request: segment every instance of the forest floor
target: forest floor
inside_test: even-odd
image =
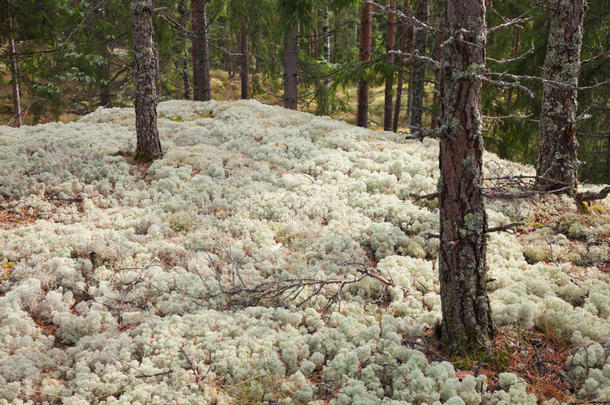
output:
[[[303,403],[324,404],[536,404],[594,404],[610,402],[610,197],[579,211],[568,196],[548,196],[519,200],[488,200],[487,207],[490,227],[518,221],[524,224],[511,230],[488,235],[489,292],[498,335],[487,350],[465,358],[443,354],[431,333],[441,316],[436,254],[439,241],[428,234],[439,226],[437,202],[412,197],[433,192],[438,180],[438,144],[435,140],[405,141],[390,133],[360,129],[342,122],[249,101],[166,102],[159,105],[159,126],[165,157],[151,165],[134,165],[129,156],[135,142],[133,109],[101,109],[75,122],[0,129],[0,352],[0,400],[9,403],[148,403],[193,402],[237,404]],[[486,152],[483,166],[487,178],[515,179],[534,170]],[[514,191],[515,183],[488,180],[485,185],[506,192]],[[239,94],[233,81],[223,94]]]

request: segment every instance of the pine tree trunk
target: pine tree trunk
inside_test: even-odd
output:
[[[371,57],[372,35],[372,7],[369,3],[365,3],[361,7],[360,34],[359,43],[359,60],[361,63],[370,61]],[[362,127],[368,127],[369,92],[369,82],[365,80],[360,80],[358,84],[358,104],[356,125]]]
[[[408,80],[407,103],[405,114],[405,125],[410,127],[411,123],[412,110],[413,90],[413,61],[411,60],[408,64],[409,79]],[[409,30],[410,34],[409,39],[409,46],[408,53],[413,53],[415,46],[415,31],[411,27]]]
[[[193,72],[194,94],[194,99],[200,101],[206,101],[211,99],[210,73],[208,45],[207,22],[206,10],[207,6],[207,0],[191,0],[192,16],[192,31],[194,32],[193,43]]]
[[[19,76],[18,53],[16,42],[14,36],[11,34],[8,44],[9,64],[9,68],[11,76],[12,93],[13,97],[14,113],[13,117],[16,127],[20,127],[23,122],[21,107],[21,93]],[[12,18],[9,17],[10,30],[13,31],[13,25]]]
[[[178,9],[180,17],[180,22],[183,27],[180,34],[182,53],[182,71],[181,73],[183,85],[183,98],[189,100],[191,97],[191,92],[187,48],[188,30],[187,28],[189,19],[188,4],[188,0],[181,0],[178,5]]]
[[[297,86],[298,60],[298,28],[296,25],[285,33],[284,56],[284,104],[285,108],[296,110],[297,106],[298,89]]]
[[[415,127],[422,127],[423,104],[426,67],[425,62],[415,59],[413,62],[413,79],[411,117],[411,125]],[[418,29],[415,34],[415,51],[420,55],[424,55],[426,51],[427,32],[423,29]],[[428,20],[428,7],[427,0],[417,0],[416,7],[416,18],[425,22]]]
[[[554,0],[551,3],[552,12],[547,50],[544,67],[544,79],[562,83],[562,87],[545,82],[540,123],[540,133],[537,166],[537,176],[545,179],[538,181],[540,188],[547,190],[569,187],[573,190],[577,187],[578,177],[578,162],[576,154],[577,141],[576,133],[577,90],[580,67],[580,53],[582,45],[585,0],[576,0],[569,2]]]
[[[386,56],[385,60],[387,64],[392,65],[394,64],[394,55],[390,51],[394,50],[395,42],[396,16],[394,13],[396,12],[396,0],[390,0],[390,11],[387,16],[386,35]],[[394,73],[392,72],[391,76],[387,77],[385,82],[384,107],[384,130],[388,131],[392,130],[393,97]]]
[[[402,101],[403,83],[404,71],[404,67],[402,61],[399,61],[400,69],[399,69],[397,85],[396,98],[394,108],[394,112],[392,128],[392,132],[397,132],[400,116],[400,112]],[[406,52],[408,31],[408,24],[404,21],[399,27],[400,49],[402,52]],[[403,9],[403,13],[407,14],[410,6],[410,0],[404,0]]]
[[[445,20],[446,24],[446,36],[465,29],[464,41],[453,41],[442,49],[441,68],[441,112],[443,132],[440,139],[440,167],[441,177],[439,183],[440,231],[439,271],[442,312],[441,339],[449,351],[466,352],[484,347],[494,334],[491,312],[486,286],[486,237],[487,225],[482,184],[482,125],[480,112],[481,80],[462,73],[471,72],[474,66],[483,74],[485,63],[486,29],[485,20],[485,0],[446,0]]]
[[[249,99],[249,58],[248,39],[248,35],[244,28],[242,29],[240,37],[240,69],[241,91],[241,99]]]
[[[149,162],[162,157],[162,153],[157,124],[157,88],[156,84],[158,64],[156,60],[156,53],[154,48],[152,18],[153,8],[151,0],[131,0],[133,42],[136,68],[135,73],[136,89],[135,102],[137,146],[134,158],[139,161]]]

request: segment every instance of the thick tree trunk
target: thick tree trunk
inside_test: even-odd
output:
[[[482,82],[468,73],[474,68],[482,74],[485,69],[486,26],[485,21],[485,0],[446,0],[445,18],[447,35],[464,30],[464,41],[454,41],[442,48],[441,79],[441,112],[443,132],[440,139],[440,169],[441,177],[439,182],[440,222],[439,274],[442,309],[441,339],[449,351],[466,352],[484,347],[494,334],[491,312],[486,286],[486,242],[487,220],[484,205],[482,178],[482,126],[480,110],[480,101]]]
[[[15,124],[15,126],[20,127],[23,122],[21,107],[21,100],[18,59],[18,52],[16,42],[14,36],[10,36],[8,44],[9,64],[9,68],[11,76],[12,92],[13,97],[14,113],[13,117]],[[12,18],[9,18],[10,29],[13,30]]]
[[[394,106],[394,112],[392,128],[392,132],[397,132],[400,116],[400,112],[402,101],[403,83],[404,71],[404,67],[403,62],[399,60],[400,69],[399,69],[397,85],[396,98]],[[403,52],[406,52],[408,31],[408,25],[405,20],[399,27],[400,50]],[[403,13],[408,14],[410,5],[410,0],[404,0],[403,9]]]
[[[575,190],[578,180],[578,162],[576,154],[577,141],[576,133],[577,90],[580,67],[580,53],[582,45],[585,0],[576,0],[569,2],[553,0],[551,6],[552,12],[547,50],[544,67],[544,76],[547,80],[561,83],[561,86],[545,82],[540,123],[540,133],[537,166],[537,176],[544,179],[539,181],[539,187],[546,190],[568,187]]]
[[[394,50],[395,42],[396,18],[395,11],[396,13],[396,0],[390,0],[390,11],[387,16],[386,35],[386,56],[385,60],[387,64],[392,65],[394,64],[394,55],[390,51]],[[394,84],[394,73],[392,72],[391,76],[387,77],[385,82],[384,107],[384,130],[388,131],[392,130],[393,97],[392,93]]]
[[[153,11],[152,0],[131,0],[133,41],[136,69],[135,74],[136,88],[135,105],[137,140],[137,148],[134,156],[136,160],[148,162],[163,157],[157,125],[157,90],[156,81],[158,64],[156,60],[156,53],[154,48],[152,18]]]
[[[241,99],[249,99],[249,58],[248,33],[243,28],[240,35],[240,69],[241,91]]]
[[[362,63],[367,62],[371,60],[372,32],[372,7],[369,3],[365,3],[361,7],[360,34],[359,43],[359,61]],[[369,92],[369,82],[365,80],[360,80],[358,84],[358,88],[357,92],[358,102],[357,116],[356,125],[362,127],[368,127]]]
[[[415,59],[413,62],[412,99],[411,116],[411,125],[417,127],[422,127],[423,104],[426,67],[425,62]],[[424,55],[426,51],[427,32],[423,29],[418,29],[415,34],[415,51],[420,55]],[[428,7],[427,0],[417,0],[416,5],[416,18],[425,22],[428,20]]]
[[[191,0],[192,18],[192,31],[194,32],[193,41],[193,71],[194,99],[200,101],[206,101],[211,99],[210,73],[207,26],[207,17],[206,12],[207,4],[207,0]]]
[[[284,104],[285,108],[296,110],[297,106],[298,89],[297,86],[298,60],[298,28],[296,25],[285,33],[284,58]]]

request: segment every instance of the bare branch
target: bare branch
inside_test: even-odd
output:
[[[481,118],[488,120],[494,120],[513,119],[525,119],[529,118],[533,115],[531,114],[525,115],[511,114],[513,115],[497,116],[482,116]]]
[[[207,371],[205,375],[201,375],[199,369],[193,362],[186,351],[184,347],[184,345],[182,345],[180,349],[181,353],[182,352],[186,359],[195,377],[195,380],[199,388],[202,392],[205,392],[205,387],[203,383],[203,381],[207,375]]]
[[[523,226],[525,224],[522,222],[512,222],[514,223],[510,223],[503,225],[488,228],[487,232],[489,233],[494,232],[505,231],[515,227]]]
[[[525,18],[521,18],[524,16],[529,13],[527,12],[526,12],[517,17],[506,22],[502,24],[492,27],[487,30],[487,33],[490,34],[510,26],[515,25],[516,25],[520,27],[522,26],[518,25],[527,21],[531,20],[531,17]]]
[[[169,374],[173,372],[173,369],[168,369],[168,370],[152,374],[141,374],[136,376],[136,378],[144,378],[161,376]]]
[[[495,59],[490,57],[486,57],[486,60],[492,61],[492,62],[500,64],[504,64],[509,63],[520,60],[534,53],[535,49],[533,43],[531,43],[530,49],[522,54],[508,59]]]
[[[424,195],[410,194],[411,197],[416,200],[423,200],[421,199],[433,200],[439,197],[440,193],[439,192],[435,192],[435,193],[426,194]]]
[[[416,28],[423,29],[430,31],[437,32],[439,31],[439,29],[428,24],[410,15],[404,14],[401,10],[397,10],[393,12],[396,16],[396,17],[401,19],[408,24],[415,26]],[[373,1],[365,0],[364,2],[373,6],[387,13],[391,12],[389,8],[381,5]]]
[[[523,85],[518,82],[510,82],[504,81],[500,79],[494,80],[482,75],[479,75],[476,77],[485,82],[505,88],[516,88],[521,90],[525,92],[530,98],[530,99],[534,99],[534,94],[530,89]],[[492,74],[497,75],[489,72],[485,74]],[[496,74],[501,77],[501,74]]]
[[[515,199],[532,197],[537,195],[546,194],[558,194],[570,191],[573,187],[568,186],[557,189],[545,191],[540,190],[522,191],[511,193],[513,192],[484,192],[485,197],[493,199]]]
[[[429,64],[436,70],[440,69],[440,62],[424,55],[419,55],[416,50],[415,53],[407,53],[402,51],[392,50],[388,52],[395,55],[395,56],[404,58],[405,62],[411,59],[417,59],[417,60],[425,62]]]

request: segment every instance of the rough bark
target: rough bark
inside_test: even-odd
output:
[[[552,13],[544,67],[544,78],[556,82],[561,82],[563,86],[552,85],[548,81],[544,85],[544,89],[540,122],[539,147],[537,165],[537,177],[546,179],[538,181],[540,189],[551,190],[568,186],[573,189],[577,188],[578,176],[578,162],[576,154],[577,141],[576,136],[577,87],[580,68],[580,53],[582,45],[584,16],[585,12],[585,0],[553,0],[551,5]]]
[[[296,25],[285,33],[284,56],[284,104],[285,108],[296,110],[297,108],[297,101],[298,91],[297,84],[298,62],[298,28]]]
[[[14,111],[13,117],[15,124],[15,126],[20,127],[23,122],[21,107],[21,93],[19,76],[18,53],[16,41],[13,35],[11,35],[8,42],[9,68],[11,76],[11,80]],[[12,18],[8,17],[11,31],[13,28]]]
[[[396,13],[396,0],[390,0],[390,11],[387,16],[386,33],[386,53],[385,60],[387,64],[392,65],[394,64],[394,55],[390,51],[394,50],[395,42],[396,18],[395,11]],[[386,78],[385,83],[384,106],[384,130],[388,131],[392,130],[393,104],[394,72]]]
[[[207,0],[191,0],[193,41],[192,47],[193,57],[193,69],[194,99],[200,101],[206,101],[211,99],[210,73],[208,41],[206,7],[207,9]]]
[[[153,8],[151,0],[132,0],[131,5],[133,40],[136,67],[135,74],[136,87],[135,104],[137,140],[137,148],[134,156],[136,160],[148,162],[163,157],[157,125],[157,89],[156,82],[157,74],[156,70],[158,65],[154,48],[152,18]]]
[[[241,92],[241,99],[249,99],[249,54],[248,35],[244,28],[242,29],[240,35],[240,70]]]
[[[411,118],[411,125],[417,127],[422,127],[423,104],[426,67],[425,62],[418,59],[414,59],[413,64],[412,95]],[[426,52],[427,31],[423,29],[418,29],[415,33],[415,52],[423,56]],[[428,0],[417,0],[416,5],[416,18],[425,22],[428,20]]]
[[[482,180],[482,126],[480,110],[480,101],[482,82],[473,75],[485,70],[486,27],[485,22],[485,0],[446,0],[445,12],[446,36],[464,29],[464,41],[454,41],[442,48],[441,93],[441,103],[442,131],[440,139],[440,156],[439,163],[441,175],[439,184],[440,230],[439,271],[442,311],[441,338],[448,351],[467,352],[484,347],[494,333],[490,306],[486,286],[486,244],[487,218],[485,213]]]
[[[359,61],[362,63],[367,62],[371,60],[372,30],[372,7],[369,3],[365,3],[361,7],[360,34],[359,43]],[[361,79],[358,84],[357,96],[358,100],[357,116],[356,125],[362,127],[368,127],[369,92],[369,83],[367,80]]]

